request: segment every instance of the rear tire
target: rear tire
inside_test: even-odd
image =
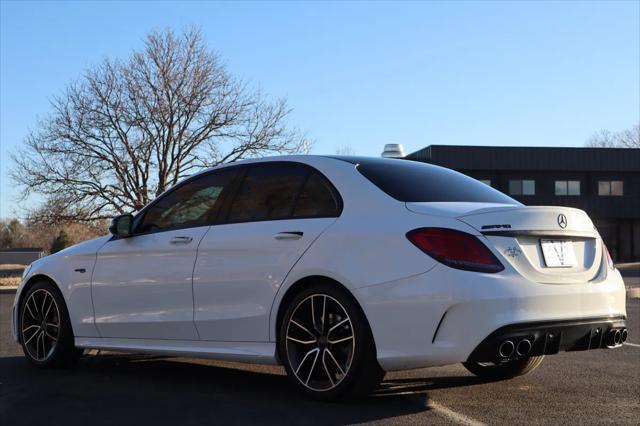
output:
[[[74,345],[74,338],[65,302],[57,287],[49,281],[42,280],[30,287],[21,299],[18,316],[18,329],[19,337],[25,356],[30,363],[41,368],[50,368],[66,366],[72,363],[78,358],[76,349]]]
[[[530,373],[542,363],[544,356],[531,356],[533,357],[521,358],[497,364],[493,363],[465,362],[463,365],[466,369],[475,375],[486,379],[497,380],[511,379],[512,378]]]
[[[347,291],[334,285],[320,283],[310,285],[292,298],[285,312],[279,332],[278,350],[289,378],[297,388],[310,397],[321,400],[335,400],[350,399],[363,396],[375,390],[384,376],[384,372],[377,362],[375,344],[368,324],[359,307]]]

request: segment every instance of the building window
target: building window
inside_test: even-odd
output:
[[[580,181],[572,180],[568,181],[555,181],[555,195],[562,196],[568,195],[573,196],[577,196],[581,194],[580,187]]]
[[[598,196],[624,196],[623,181],[598,181]]]
[[[535,195],[535,180],[509,180],[509,194],[514,195]]]
[[[491,180],[489,179],[479,179],[479,181],[489,186],[491,186]]]

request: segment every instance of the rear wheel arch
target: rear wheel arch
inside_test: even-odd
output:
[[[308,285],[313,284],[322,284],[332,286],[345,292],[351,299],[351,300],[358,309],[368,329],[369,334],[375,348],[376,348],[375,341],[368,319],[362,307],[359,302],[350,290],[344,285],[334,279],[325,276],[317,275],[304,277],[294,283],[287,289],[280,302],[278,307],[275,326],[276,346],[276,355],[278,363],[282,363],[283,357],[280,351],[280,331],[283,319],[289,305],[293,298]]]

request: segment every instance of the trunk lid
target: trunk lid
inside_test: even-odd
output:
[[[502,259],[507,262],[525,277],[536,282],[554,284],[572,284],[591,281],[598,276],[603,257],[603,250],[599,235],[588,215],[582,210],[566,207],[544,206],[534,206],[468,203],[407,203],[407,208],[414,213],[442,216],[455,217],[483,234],[493,248],[500,253]]]

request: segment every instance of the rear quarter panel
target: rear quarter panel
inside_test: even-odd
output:
[[[429,216],[413,213],[406,208],[405,204],[388,196],[354,169],[354,165],[347,162],[325,159],[330,164],[320,161],[313,165],[332,181],[342,196],[344,207],[341,215],[310,247],[292,269],[277,292],[270,315],[270,338],[273,342],[277,336],[277,315],[280,304],[288,289],[299,280],[311,276],[321,276],[331,278],[348,288],[357,300],[357,289],[396,281],[428,271],[436,265],[436,261],[411,244],[406,237],[406,233],[413,229],[426,226],[447,227],[475,234],[480,234],[455,218],[440,216]],[[369,307],[359,301],[366,315]]]

